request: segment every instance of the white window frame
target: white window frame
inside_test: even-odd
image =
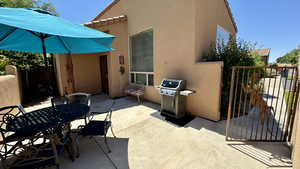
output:
[[[146,86],[150,86],[149,84],[148,77],[149,75],[153,75],[153,87],[154,85],[154,77],[155,79],[154,70],[154,53],[155,49],[154,51],[155,45],[154,47],[155,42],[154,35],[154,30],[151,26],[150,28],[145,29],[139,32],[137,32],[133,34],[128,36],[128,56],[130,56],[129,59],[129,83],[132,84],[143,85],[141,84],[137,84],[136,81],[136,74],[145,74],[146,76]],[[132,59],[131,53],[132,55],[131,48],[131,37],[140,33],[142,33],[148,30],[149,30],[152,29],[153,33],[153,72],[144,72],[132,71],[131,68],[131,57]],[[132,83],[131,79],[131,75],[134,74],[134,83]]]

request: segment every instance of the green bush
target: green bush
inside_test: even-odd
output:
[[[30,53],[16,52],[10,51],[0,50],[0,55],[2,55],[9,59],[10,63],[10,64],[15,66],[20,70],[33,70],[43,65],[44,63],[43,57],[39,54]]]
[[[4,75],[5,73],[5,67],[10,63],[9,59],[2,55],[0,55],[0,75]]]
[[[235,66],[254,66],[255,64],[255,60],[253,56],[251,55],[251,51],[253,50],[255,45],[249,42],[241,40],[236,40],[232,38],[231,39],[227,45],[223,43],[216,47],[213,44],[210,50],[204,54],[203,59],[205,61],[223,61],[224,63],[223,74],[223,84],[221,96],[221,114],[223,118],[226,118],[228,109],[229,101],[230,89],[231,81],[232,67]],[[239,74],[240,77],[243,74]]]

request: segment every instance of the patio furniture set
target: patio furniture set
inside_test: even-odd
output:
[[[11,106],[0,108],[0,134],[1,132],[0,150],[1,164],[4,169],[12,169],[45,168],[54,166],[59,169],[58,155],[66,151],[73,162],[80,156],[78,142],[78,136],[104,136],[105,143],[109,152],[111,152],[106,139],[107,133],[110,127],[113,136],[115,137],[112,128],[112,124],[111,119],[113,102],[105,112],[90,112],[91,96],[85,93],[74,93],[61,98],[55,98],[51,100],[52,106],[29,112],[25,112],[22,106]],[[84,120],[84,125],[80,125],[76,130],[71,129],[71,121],[82,119]],[[95,114],[106,114],[105,120],[93,120]]]

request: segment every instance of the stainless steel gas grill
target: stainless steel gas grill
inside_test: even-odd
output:
[[[161,114],[165,116],[172,117],[178,119],[185,116],[186,114],[185,110],[186,106],[186,97],[184,97],[194,93],[194,92],[190,90],[185,90],[186,88],[186,81],[184,80],[164,79],[159,87],[158,86],[161,97]]]

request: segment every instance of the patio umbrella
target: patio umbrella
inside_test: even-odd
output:
[[[95,30],[76,24],[70,22],[59,17],[55,16],[48,12],[38,9],[12,8],[0,8],[0,49],[24,52],[44,53],[43,54],[45,61],[45,66],[48,67],[46,53],[70,54],[73,53],[86,53],[107,52],[112,50],[111,47],[114,36]]]

